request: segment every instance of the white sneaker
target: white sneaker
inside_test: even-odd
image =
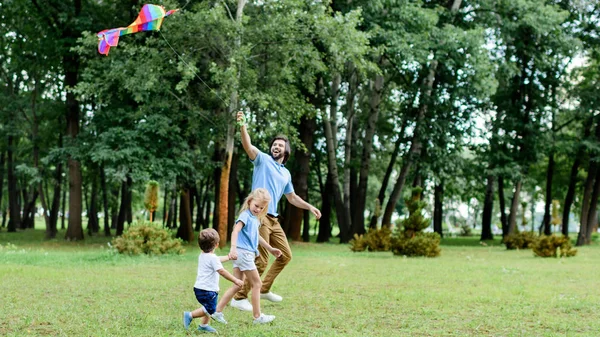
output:
[[[262,314],[257,318],[254,319],[253,323],[256,324],[263,324],[272,322],[275,318],[275,316],[273,315],[268,315],[260,313]]]
[[[247,299],[238,300],[232,299],[230,303],[230,306],[238,309],[244,311],[251,311],[253,310],[252,305]]]
[[[227,324],[227,321],[226,321],[222,312],[216,312],[211,315],[211,316],[214,320],[223,324]]]
[[[265,299],[270,301],[273,302],[280,302],[282,301],[282,297],[278,295],[271,292],[267,292],[269,293],[261,293],[260,296],[261,299]]]

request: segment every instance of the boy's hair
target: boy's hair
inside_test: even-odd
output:
[[[285,164],[288,160],[290,156],[291,152],[291,148],[289,140],[285,135],[277,135],[270,141],[269,148],[269,154],[270,152],[274,142],[277,140],[282,140],[285,142],[285,146],[283,162],[281,163]]]
[[[267,206],[263,208],[262,212],[256,217],[261,218],[267,215],[268,209],[268,205],[271,200],[271,196],[267,190],[263,188],[258,188],[254,190],[246,197],[240,210],[240,214],[249,209],[249,204],[252,200],[256,200],[258,203],[263,202],[267,204]]]
[[[207,253],[211,251],[215,248],[215,245],[219,243],[220,239],[218,232],[212,228],[208,228],[201,231],[198,236],[198,245],[202,251]]]

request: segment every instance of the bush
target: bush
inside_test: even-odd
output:
[[[472,236],[473,234],[471,225],[465,224],[461,226],[461,232],[460,230],[459,236],[468,237]]]
[[[397,230],[392,239],[391,245],[391,249],[394,255],[435,257],[440,255],[440,251],[439,244],[441,239],[438,233],[424,233],[421,231],[429,226],[430,220],[424,217],[422,211],[427,204],[420,199],[422,189],[416,186],[411,193],[411,197],[405,199],[405,203],[409,212],[409,216],[401,222],[402,228]]]
[[[174,238],[168,230],[156,227],[150,223],[138,223],[128,228],[121,237],[116,238],[112,241],[112,245],[119,253],[133,255],[144,254],[151,255],[174,254],[181,254],[186,251],[182,246],[182,240]]]
[[[532,246],[532,250],[536,256],[545,257],[568,257],[575,256],[578,250],[573,249],[569,238],[563,235],[559,236],[553,235],[548,236],[542,235]]]
[[[350,241],[350,249],[353,251],[364,251],[368,249],[370,251],[389,251],[391,247],[391,230],[387,227],[383,227],[379,229],[369,229],[365,235],[360,235],[355,234],[354,239]]]
[[[392,251],[394,255],[415,256],[435,257],[439,256],[441,251],[439,247],[440,241],[441,239],[438,233],[427,233],[417,232],[414,237],[406,237],[402,235],[395,236],[392,240]]]
[[[354,234],[354,238],[349,242],[350,246],[350,249],[355,252],[361,252],[366,250],[367,248],[366,242],[363,235]]]
[[[531,248],[533,243],[537,240],[537,235],[533,232],[517,232],[504,237],[504,243],[509,250],[518,249],[527,249]]]

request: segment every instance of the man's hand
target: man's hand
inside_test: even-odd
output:
[[[245,125],[246,125],[246,119],[244,113],[242,111],[238,111],[237,116],[237,124],[240,128],[241,127]]]
[[[310,208],[310,212],[314,214],[317,220],[320,219],[321,215],[321,214],[320,210],[313,206]]]

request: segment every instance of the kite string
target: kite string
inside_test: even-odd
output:
[[[182,56],[176,51],[164,36],[160,30],[159,31],[159,32],[161,36],[174,53],[178,56],[182,63],[184,63],[195,76],[212,92],[227,106],[230,104],[226,101],[211,87],[194,71],[190,64],[186,62]]]

